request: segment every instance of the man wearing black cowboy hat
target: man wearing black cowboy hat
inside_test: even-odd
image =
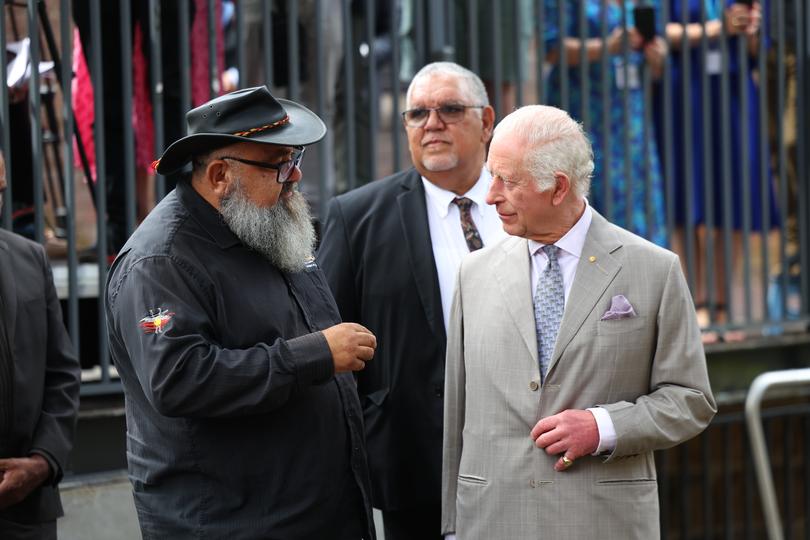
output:
[[[304,147],[323,138],[326,127],[314,113],[294,102],[274,99],[264,86],[232,92],[188,112],[188,135],[171,145],[154,167],[163,175],[192,163],[191,180],[182,182],[156,207],[120,251],[108,278],[106,311],[112,355],[121,378],[126,398],[128,467],[143,538],[315,538],[346,539],[374,538],[360,407],[352,372],[363,368],[377,347],[375,337],[361,325],[341,322],[330,291],[312,257],[314,233],[306,203],[296,189]]]

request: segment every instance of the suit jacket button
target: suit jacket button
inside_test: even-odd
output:
[[[443,398],[443,387],[438,385],[434,387],[434,391],[437,398]]]
[[[534,380],[530,382],[529,387],[531,391],[537,391],[539,388],[539,384],[535,381]]]

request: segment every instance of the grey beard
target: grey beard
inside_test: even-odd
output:
[[[294,273],[302,270],[307,262],[312,259],[315,242],[315,233],[307,201],[299,191],[293,191],[289,198],[280,200],[270,208],[262,208],[250,201],[240,183],[237,179],[230,191],[221,201],[221,214],[225,223],[244,244],[260,253],[282,271]]]

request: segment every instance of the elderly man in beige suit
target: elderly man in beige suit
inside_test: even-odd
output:
[[[449,327],[446,372],[443,482],[443,532],[460,540],[582,539],[647,540],[659,538],[658,496],[653,451],[677,445],[702,432],[716,412],[692,301],[677,256],[604,220],[586,201],[593,165],[592,148],[580,125],[558,108],[529,105],[510,114],[496,127],[487,164],[494,178],[486,202],[495,205],[509,238],[469,255],[461,264]]]

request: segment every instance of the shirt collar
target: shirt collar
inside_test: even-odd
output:
[[[585,203],[585,209],[581,216],[571,229],[568,230],[564,236],[553,244],[562,250],[578,258],[580,258],[584,245],[588,230],[592,220],[592,212],[586,198]],[[545,244],[540,243],[529,239],[528,243],[530,255],[535,255]]]
[[[242,243],[226,225],[219,211],[204,199],[193,187],[190,180],[182,180],[177,183],[176,192],[180,201],[190,214],[211,236],[221,248],[225,249]]]
[[[432,183],[422,175],[421,179],[425,190],[428,204],[432,205],[441,219],[447,218],[452,200],[459,196],[451,191],[442,188]],[[476,205],[472,211],[481,214],[484,206],[487,192],[491,181],[491,176],[486,167],[482,167],[482,170],[477,181],[470,190],[461,196],[471,199]]]

